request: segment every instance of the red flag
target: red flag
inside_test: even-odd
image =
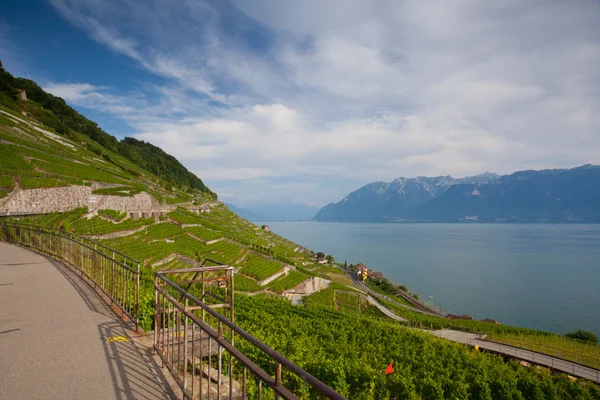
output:
[[[393,363],[390,363],[387,368],[385,372],[385,374],[392,374],[394,371],[392,364]]]

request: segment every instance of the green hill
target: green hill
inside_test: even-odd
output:
[[[211,197],[216,198],[215,194],[210,191],[199,178],[189,171],[177,160],[151,144],[131,138],[125,138],[121,141],[105,132],[94,122],[89,120],[66,104],[64,100],[46,92],[33,81],[22,78],[15,78],[3,68],[0,61],[0,105],[29,116],[60,134],[77,142],[81,140],[81,134],[93,140],[97,146],[91,146],[90,150],[112,163],[111,155],[118,154],[144,170],[152,173],[170,184],[174,183],[182,187],[197,190]],[[27,101],[20,100],[19,93],[22,89],[26,93]],[[128,173],[135,174],[135,168]]]
[[[156,270],[182,268],[207,257],[235,266],[236,323],[350,399],[428,398],[519,399],[528,398],[586,399],[600,398],[598,387],[581,380],[574,383],[565,376],[553,376],[548,371],[527,368],[493,355],[479,352],[392,321],[363,301],[344,272],[336,266],[315,264],[312,252],[243,219],[216,200],[216,196],[174,158],[153,145],[130,139],[118,141],[55,97],[43,93],[33,82],[14,78],[2,69],[0,83],[0,210],[33,214],[9,217],[12,222],[38,224],[87,235],[142,262],[141,321],[143,329],[151,329],[154,312],[153,275]],[[414,312],[390,303],[388,307],[411,321],[411,325],[425,327],[451,327],[539,341],[557,341],[557,335],[524,329],[472,321],[458,323]],[[316,278],[331,280],[329,287],[304,298],[304,306],[294,306],[281,295],[304,281]],[[273,366],[253,352],[252,348],[240,340],[236,345],[266,370],[271,371]],[[301,398],[313,398],[301,382],[288,382]],[[388,392],[383,370],[392,361],[397,372],[390,377]],[[34,100],[20,101],[17,89],[24,89]],[[147,162],[156,158],[158,164]]]

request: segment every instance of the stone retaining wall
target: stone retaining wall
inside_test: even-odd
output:
[[[0,207],[3,211],[29,213],[33,212],[37,213],[62,212],[81,207],[87,207],[91,211],[98,209],[111,209],[119,211],[141,211],[148,212],[176,208],[172,206],[160,205],[150,194],[143,192],[130,197],[92,194],[92,188],[87,186],[72,186],[68,187],[47,188],[26,190],[15,190]]]

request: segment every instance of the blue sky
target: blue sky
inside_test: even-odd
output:
[[[57,94],[116,137],[132,136],[154,143],[178,158],[223,198],[240,204],[268,199],[289,199],[319,206],[343,198],[345,194],[369,182],[404,177],[443,175],[464,176],[485,172],[508,173],[521,169],[560,168],[600,162],[600,68],[600,5],[598,1],[510,0],[495,3],[470,0],[395,1],[347,0],[234,0],[230,1],[164,0],[3,0],[0,15],[0,58],[11,73],[32,78],[49,91]]]

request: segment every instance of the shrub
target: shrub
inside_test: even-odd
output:
[[[594,333],[580,329],[575,332],[566,333],[564,336],[573,339],[583,342],[593,344],[598,344],[598,339],[596,335]]]

